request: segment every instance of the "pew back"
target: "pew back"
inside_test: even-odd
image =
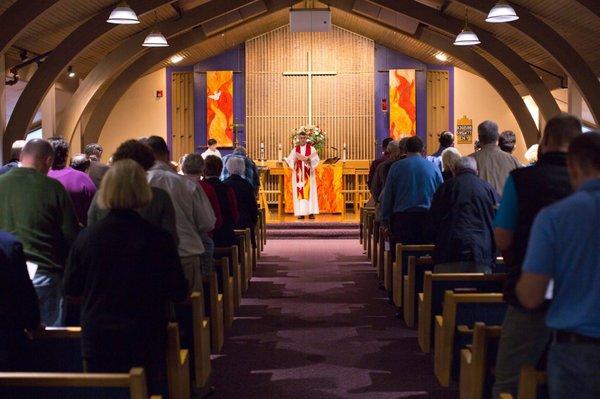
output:
[[[497,325],[489,326],[482,322],[476,322],[473,329],[466,333],[472,333],[472,344],[461,350],[460,377],[460,383],[459,387],[460,399],[482,399],[492,397],[491,392],[494,381],[493,371],[497,355],[498,345],[501,332],[501,327]]]
[[[392,298],[395,306],[399,308],[402,307],[403,292],[402,292],[404,276],[407,274],[408,270],[407,266],[409,256],[424,256],[430,254],[434,251],[435,247],[433,244],[407,245],[398,243],[400,244],[396,244],[395,253],[395,260],[392,266],[392,285],[391,283]]]

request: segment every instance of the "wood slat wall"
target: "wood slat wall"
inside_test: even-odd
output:
[[[449,129],[449,117],[448,113],[449,101],[449,75],[448,71],[429,70],[427,73],[427,146],[429,155],[434,152],[439,148],[438,134],[443,131]]]
[[[174,72],[172,75],[172,89],[171,93],[172,99],[172,159],[178,162],[182,155],[189,153],[194,152],[194,95],[193,72]]]
[[[307,53],[312,53],[312,71],[336,71],[336,76],[313,76],[313,123],[318,125],[328,133],[327,147],[323,153],[324,157],[341,156],[343,144],[347,143],[347,159],[372,159],[374,155],[375,128],[374,119],[374,41],[335,26],[330,32],[318,33],[292,33],[287,26],[246,41],[246,144],[250,155],[257,160],[260,156],[260,142],[265,144],[265,158],[277,159],[278,144],[282,144],[284,157],[290,151],[290,135],[300,126],[308,123],[307,96],[307,76],[283,76],[284,71],[304,71],[308,70]],[[330,147],[338,148],[337,152]]]

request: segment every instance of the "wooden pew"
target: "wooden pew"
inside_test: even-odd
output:
[[[223,294],[219,292],[217,277],[217,274],[213,272],[208,276],[203,276],[203,289],[205,304],[205,314],[208,314],[210,319],[211,339],[211,349],[214,354],[216,354],[220,352],[224,343],[224,303]],[[221,262],[228,262],[226,258]]]
[[[148,399],[145,371],[141,368],[132,368],[129,373],[55,373],[21,372],[0,373],[0,397],[14,399],[32,399],[36,398],[51,399],[83,398],[87,396],[110,399],[122,398],[139,399]],[[161,396],[153,396],[149,399],[161,399]]]
[[[417,310],[417,286],[422,288],[424,275],[425,271],[433,271],[433,261],[430,256],[424,257],[409,256],[408,259],[407,271],[403,281],[403,316],[406,325],[411,328],[415,326],[415,322]]]
[[[501,326],[496,325],[492,326],[486,326],[486,324],[481,322],[476,322],[472,334],[472,344],[461,350],[459,389],[460,395],[460,399],[486,399],[491,397],[491,391],[494,380],[492,371],[495,366],[499,340],[501,333]]]
[[[371,248],[371,263],[373,267],[377,269],[378,267],[379,260],[378,256],[379,252],[379,240],[380,226],[380,222],[373,219],[373,228]]]
[[[251,237],[251,230],[249,228],[245,229],[234,230],[238,240],[238,257],[241,261],[241,288],[244,293],[248,288],[250,279],[251,279],[253,267],[253,263],[252,259],[253,255]]]
[[[403,293],[402,292],[404,276],[407,272],[408,257],[412,255],[419,256],[423,256],[432,253],[435,248],[433,244],[408,245],[399,243],[396,246],[396,254],[395,261],[392,265],[392,278],[391,289],[393,302],[396,307],[401,308],[402,306]]]
[[[506,278],[506,274],[498,274],[486,275],[479,273],[434,273],[426,271],[424,275],[423,292],[418,294],[418,342],[423,352],[429,353],[433,335],[434,315],[441,314],[445,290],[464,289],[479,292],[501,292]]]
[[[372,250],[374,230],[375,217],[375,213],[374,209],[369,209],[366,213],[366,221],[367,225],[366,236],[366,250],[368,259],[371,260],[372,256]]]
[[[241,303],[242,289],[241,267],[239,260],[239,252],[237,244],[230,247],[215,247],[214,252],[214,256],[215,260],[222,259],[228,259],[227,273],[220,274],[220,271],[217,272],[223,283],[223,290],[225,305],[225,321],[227,326],[231,326],[233,319],[234,309],[238,309]],[[220,268],[224,271],[226,266],[221,262]],[[229,275],[230,279],[224,277]]]
[[[383,232],[384,228],[380,226],[379,233],[379,240],[377,248],[378,249],[377,256],[377,276],[379,281],[383,282],[384,278],[384,269],[386,261],[385,255],[386,249],[385,250],[386,245],[386,241]]]
[[[458,375],[458,362],[460,349],[471,341],[468,329],[477,321],[482,321],[488,324],[502,324],[507,306],[501,293],[457,293],[450,291],[446,291],[444,296],[443,313],[435,316],[434,363],[434,372],[440,384],[447,388],[452,377]],[[457,326],[466,326],[458,329]]]
[[[32,332],[31,355],[27,371],[46,372],[83,372],[83,364],[81,352],[81,327],[58,327]],[[177,399],[189,399],[190,378],[189,373],[189,351],[180,347],[178,324],[169,322],[167,329],[167,346],[166,350],[167,372],[170,398]]]
[[[545,399],[549,398],[547,383],[547,376],[546,372],[538,371],[532,366],[524,366],[521,370],[517,395],[517,399]],[[513,395],[506,393],[500,393],[500,399],[513,399]]]
[[[205,307],[203,293],[193,292],[188,302],[175,305],[175,311],[180,331],[181,337],[182,347],[190,351],[190,372],[192,379],[192,386],[197,390],[202,389],[206,384],[211,372],[210,353],[211,355],[210,322],[209,318],[205,317]]]

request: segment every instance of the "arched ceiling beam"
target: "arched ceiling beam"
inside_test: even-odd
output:
[[[600,17],[600,2],[597,0],[575,0],[578,2],[599,17]]]
[[[104,34],[119,27],[118,25],[110,24],[106,22],[112,10],[111,6],[85,22],[68,35],[50,54],[37,70],[29,81],[19,98],[6,128],[3,142],[4,154],[8,154],[12,141],[23,138],[38,108],[49,89],[59,76],[73,61],[78,56]],[[130,0],[128,4],[140,15],[153,11],[159,7],[170,3],[175,0]]]
[[[545,120],[560,114],[560,109],[550,91],[539,76],[516,52],[496,38],[489,32],[477,27],[471,26],[482,42],[479,47],[509,68],[525,86],[538,106]],[[464,26],[464,22],[450,16],[444,15],[431,8],[413,0],[406,1],[384,0],[368,0],[372,3],[410,17],[430,26],[453,35],[458,34]]]
[[[180,35],[170,42],[171,46],[166,48],[156,49],[147,53],[138,59],[127,68],[113,81],[109,85],[97,102],[92,110],[88,121],[83,132],[82,143],[86,144],[97,142],[101,133],[102,129],[112,110],[118,101],[132,84],[158,64],[173,55],[188,48],[201,43],[209,39],[204,33],[202,29],[196,29]],[[268,11],[259,16],[251,19],[261,18],[287,8],[291,5],[289,0],[267,0]],[[233,29],[249,21],[245,20],[228,29]]]
[[[533,40],[545,50],[554,60],[575,82],[579,88],[596,122],[600,122],[600,83],[595,73],[579,53],[569,44],[567,40],[546,23],[532,14],[527,9],[516,4],[510,3],[520,18],[508,24]],[[452,0],[486,15],[495,4],[496,0]]]
[[[25,29],[45,12],[58,2],[55,0],[19,0],[14,3],[0,15],[0,54],[3,54],[18,38],[18,37]]]
[[[503,99],[511,111],[517,122],[521,130],[527,146],[537,143],[539,139],[539,131],[533,119],[522,98],[509,80],[492,64],[483,57],[472,50],[468,48],[453,45],[453,40],[443,35],[426,28],[421,29],[412,35],[389,26],[384,25],[389,29],[398,33],[409,36],[413,38],[445,52],[455,58],[460,60],[482,76],[499,94]],[[352,5],[344,0],[330,0],[329,5],[381,24],[381,22],[354,12]]]
[[[84,111],[92,99],[104,84],[149,50],[141,46],[145,37],[153,29],[149,28],[127,39],[99,62],[80,84],[76,91],[67,104],[58,125],[57,133],[71,141]],[[224,1],[220,0],[206,3],[185,12],[179,17],[160,23],[157,28],[169,39],[174,36],[199,25],[209,20],[236,10],[252,2],[245,0],[234,0]]]

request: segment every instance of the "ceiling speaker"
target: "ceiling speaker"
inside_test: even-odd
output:
[[[314,9],[292,9],[290,12],[290,30],[293,32],[327,32],[331,30],[331,11],[327,9],[326,10]]]

